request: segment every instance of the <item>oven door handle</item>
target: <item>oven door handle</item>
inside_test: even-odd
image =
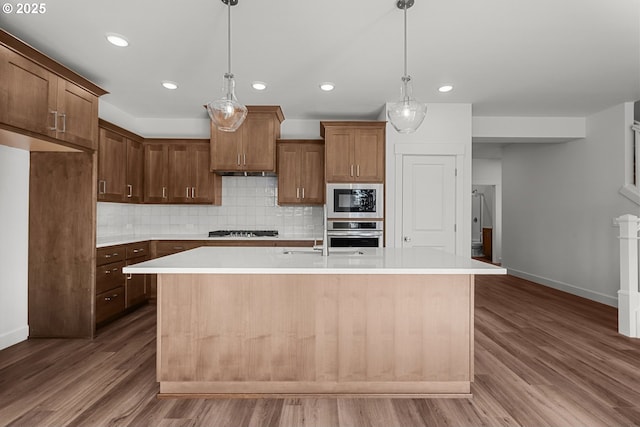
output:
[[[382,237],[382,231],[372,232],[363,232],[343,231],[328,231],[327,234],[330,237]]]

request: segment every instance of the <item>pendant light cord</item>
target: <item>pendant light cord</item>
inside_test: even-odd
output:
[[[404,76],[407,76],[407,4],[405,0],[404,7]]]
[[[228,10],[228,74],[231,74],[231,0],[227,0]]]

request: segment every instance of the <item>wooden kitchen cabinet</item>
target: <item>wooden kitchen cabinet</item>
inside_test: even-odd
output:
[[[127,188],[126,197],[129,202],[134,203],[143,203],[144,165],[144,150],[142,142],[130,139],[126,139],[126,146],[126,166]]]
[[[136,275],[130,274],[125,275],[125,308],[129,308],[146,302],[149,297],[149,275],[140,274]],[[126,245],[126,265],[134,264],[146,261],[150,259],[150,241],[135,243]]]
[[[169,145],[165,143],[147,143],[145,140],[144,149],[144,203],[169,203],[168,194],[168,173]]]
[[[144,155],[141,137],[108,122],[100,120],[98,155],[98,201],[138,203],[142,202],[143,189]]]
[[[125,202],[126,175],[126,153],[127,155],[125,137],[121,135],[100,127],[99,134],[98,161],[98,201],[117,202]]]
[[[321,134],[325,140],[325,182],[384,182],[385,122],[321,122]]]
[[[225,132],[217,130],[211,123],[211,143],[210,147],[211,163],[211,170],[217,172],[276,172],[276,141],[280,136],[280,124],[285,119],[279,106],[247,106],[248,114],[243,124],[234,132]]]
[[[98,123],[98,96],[107,93],[91,84],[97,93],[93,93],[60,76],[44,66],[7,47],[0,45],[0,111],[0,122],[19,132],[43,136],[92,150],[97,149]],[[67,72],[72,73],[38,52],[28,51],[48,65]],[[3,32],[0,41],[12,43],[21,48]]]
[[[145,188],[144,199],[146,203],[201,204],[221,204],[221,177],[211,172],[209,163],[210,152],[208,140],[160,139],[146,140],[144,150],[144,176]]]
[[[221,177],[210,172],[209,163],[210,148],[208,143],[189,143],[187,144],[170,144],[169,149],[169,169],[170,195],[169,199],[170,203],[201,204],[221,204]]]
[[[119,317],[123,314],[148,301],[150,280],[148,275],[125,275],[121,270],[127,265],[138,263],[150,259],[150,241],[145,241],[128,244],[97,248],[96,264],[95,311],[95,324],[100,326]]]
[[[278,175],[278,205],[308,205],[323,204],[325,191],[324,178],[324,144],[322,140],[279,140],[277,145]]]

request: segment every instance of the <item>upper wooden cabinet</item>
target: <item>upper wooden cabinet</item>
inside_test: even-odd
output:
[[[325,140],[325,176],[326,182],[384,182],[385,122],[321,122],[321,134]]]
[[[279,106],[247,106],[248,114],[243,124],[234,132],[223,132],[218,130],[211,123],[211,170],[218,172],[244,171],[249,172],[276,172],[276,140],[280,135],[280,124],[285,119]]]
[[[170,144],[169,149],[169,197],[169,201],[173,203],[186,203],[221,204],[221,178],[210,171],[209,164],[210,148],[208,143],[191,143],[187,144]]]
[[[211,172],[209,162],[210,153],[209,142],[205,140],[146,140],[144,150],[144,176],[145,188],[144,199],[146,203],[208,204],[221,204],[221,177]]]
[[[0,30],[0,117],[0,123],[13,131],[58,142],[92,150],[98,149],[98,97],[106,92],[6,33]],[[73,83],[76,79],[80,84]]]
[[[169,145],[164,143],[159,143],[147,144],[145,141],[144,148],[144,203],[169,203],[168,194],[168,153]]]
[[[122,202],[141,203],[143,194],[143,175],[144,167],[142,138],[132,133],[100,119],[98,158],[98,201]]]
[[[278,167],[278,205],[311,205],[324,203],[324,144],[322,140],[280,140],[277,145]]]

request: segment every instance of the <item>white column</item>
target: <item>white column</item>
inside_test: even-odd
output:
[[[640,229],[640,218],[628,214],[617,217],[616,221],[620,229],[620,288],[618,292],[618,329],[620,334],[630,337],[640,338],[640,293],[638,289],[638,232]]]

